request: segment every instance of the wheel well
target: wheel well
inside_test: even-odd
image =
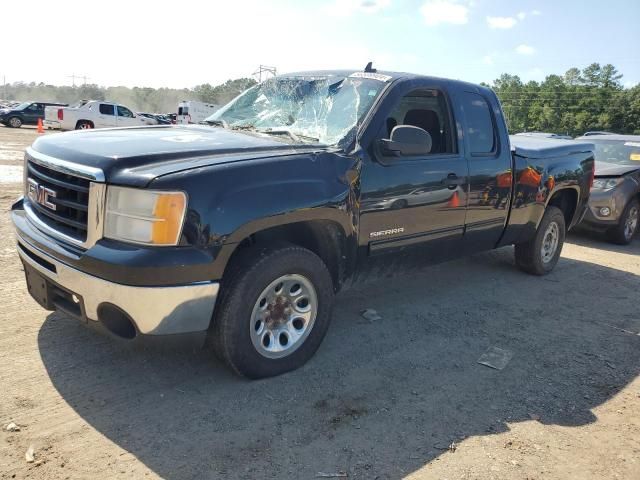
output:
[[[342,227],[335,222],[322,220],[309,221],[292,223],[266,229],[255,233],[244,239],[238,246],[232,254],[225,268],[225,272],[236,258],[244,253],[247,248],[258,247],[263,247],[280,244],[284,242],[300,246],[313,252],[320,257],[327,267],[331,275],[336,293],[340,288],[343,279],[345,264],[344,260],[345,242],[345,236]]]
[[[564,189],[556,192],[549,201],[547,205],[552,205],[560,209],[564,213],[566,227],[569,228],[574,217],[578,200],[578,194],[576,190],[572,189]]]
[[[84,119],[80,119],[82,120],[78,120],[76,124],[76,128],[82,123],[86,122],[86,123],[90,124],[92,128],[94,127],[94,123],[92,121]]]

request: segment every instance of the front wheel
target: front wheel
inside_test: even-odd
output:
[[[525,272],[536,275],[545,275],[552,271],[557,263],[561,253],[566,233],[565,221],[563,213],[560,209],[554,206],[548,206],[537,230],[533,238],[527,242],[515,245],[515,257],[517,266]]]
[[[23,123],[21,119],[18,117],[11,117],[8,121],[9,126],[12,128],[19,128],[21,127]]]
[[[617,244],[624,245],[631,243],[638,229],[639,218],[640,214],[640,204],[637,198],[633,198],[626,206],[622,214],[618,225],[607,231],[607,236],[610,241]]]
[[[334,295],[332,279],[324,262],[311,251],[297,246],[285,245],[276,248],[253,250],[236,260],[223,280],[223,288],[213,323],[211,334],[216,354],[239,374],[254,379],[274,376],[299,368],[312,357],[324,337],[330,322]]]

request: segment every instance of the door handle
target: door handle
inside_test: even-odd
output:
[[[458,177],[455,173],[451,173],[443,180],[443,184],[447,186],[448,188],[452,190],[456,188],[458,186],[463,185],[467,182],[466,181],[464,177]]]

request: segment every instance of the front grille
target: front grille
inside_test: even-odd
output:
[[[46,167],[28,159],[26,163],[27,169],[27,178],[35,181],[39,185],[47,188],[55,192],[55,197],[50,195],[47,199],[56,206],[54,210],[29,198],[29,204],[37,218],[51,228],[81,242],[85,242],[87,238],[87,224],[90,180]]]

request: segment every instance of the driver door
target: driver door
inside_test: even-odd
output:
[[[129,126],[136,126],[145,124],[129,109],[121,105],[117,105],[116,108],[117,115],[116,116],[116,125],[120,127]]]
[[[468,186],[468,164],[458,143],[454,119],[445,83],[437,83],[415,80],[395,88],[397,93],[389,95],[377,113],[378,132],[374,137],[369,150],[371,158],[362,168],[361,187],[360,245],[366,246],[369,259],[375,261],[375,257],[385,257],[391,254],[394,265],[397,265],[399,251],[409,265],[438,262],[455,256],[461,247],[465,222]],[[432,146],[429,152],[420,155],[398,156],[390,155],[380,148],[380,140],[389,138],[396,125],[410,125],[421,128],[431,135]]]

